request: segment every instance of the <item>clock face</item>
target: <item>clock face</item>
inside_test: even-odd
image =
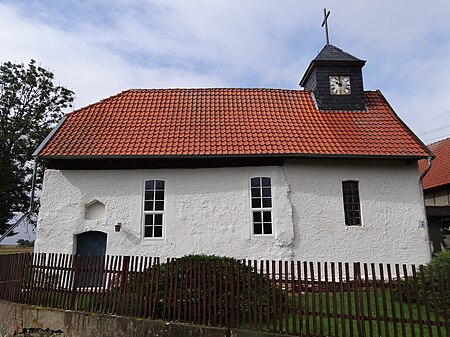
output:
[[[350,95],[351,93],[350,76],[331,76],[329,77],[330,87],[330,93],[333,95]]]

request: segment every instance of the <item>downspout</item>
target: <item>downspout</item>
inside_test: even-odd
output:
[[[37,170],[37,163],[38,159],[36,158],[34,161],[31,190],[30,194],[29,209],[21,216],[19,220],[6,230],[4,234],[0,237],[0,242],[1,242],[19,225],[31,214],[34,209],[35,186],[36,182]]]
[[[428,218],[427,220],[425,201],[423,187],[423,180],[426,175],[430,170],[431,169],[433,156],[428,156],[427,161],[427,167],[421,175],[419,179],[420,191],[422,198],[423,212],[424,210],[425,220],[421,227],[425,228],[427,231],[426,236],[429,242]],[[431,244],[429,247],[430,259],[432,253]]]
[[[427,164],[428,164],[426,169],[425,170],[421,175],[419,179],[420,183],[420,186],[423,191],[423,187],[422,185],[423,179],[427,173],[428,173],[431,168],[432,164],[432,156],[429,156],[427,159]]]

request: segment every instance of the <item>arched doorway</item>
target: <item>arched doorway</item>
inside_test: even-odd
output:
[[[86,256],[103,256],[106,254],[106,250],[107,234],[102,232],[96,231],[89,231],[77,235],[76,244],[76,254]]]
[[[80,287],[91,287],[104,285],[105,279],[102,271],[104,267],[104,258],[106,251],[107,234],[99,231],[89,231],[76,235],[76,254],[77,256],[75,262],[75,283]]]

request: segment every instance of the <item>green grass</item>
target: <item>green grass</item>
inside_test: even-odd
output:
[[[307,295],[303,294],[301,298],[302,307],[305,312],[307,307],[312,314],[314,306],[315,312],[329,313],[330,317],[320,317],[316,314],[314,319],[311,314],[304,313],[300,319],[299,315],[294,318],[291,314],[288,318],[284,313],[282,321],[277,320],[274,327],[273,321],[265,325],[265,329],[270,331],[285,332],[294,332],[294,319],[295,323],[296,331],[301,331],[301,334],[332,336],[359,336],[361,332],[365,332],[366,336],[370,336],[370,325],[372,326],[373,336],[394,336],[396,331],[398,336],[402,336],[404,328],[405,336],[412,336],[412,329],[417,337],[423,335],[428,336],[428,327],[425,323],[422,327],[422,335],[419,323],[404,323],[403,328],[401,323],[396,323],[388,320],[394,317],[400,320],[400,313],[402,308],[404,320],[408,320],[410,316],[414,319],[419,319],[419,310],[423,321],[427,319],[425,307],[420,307],[416,304],[412,304],[409,310],[407,303],[401,303],[394,298],[394,308],[392,308],[390,292],[385,293],[386,307],[383,306],[383,299],[380,290],[376,294],[371,290],[368,299],[365,291],[362,295],[362,299],[358,297],[358,308],[360,313],[367,317],[381,316],[379,325],[376,319],[372,319],[371,323],[367,320],[359,322],[355,319],[343,318],[338,317],[341,313],[347,314],[352,313],[356,316],[356,304],[355,293],[343,293],[343,306],[341,306],[340,293],[336,294],[335,302],[332,295],[329,296],[328,301],[329,309],[327,309],[327,302],[326,297],[322,295],[322,305],[321,310],[319,304],[319,297],[316,293],[315,300],[313,303],[312,293]],[[299,298],[297,294],[295,297],[290,297],[288,306],[292,307],[294,300],[297,308],[299,307]],[[431,326],[432,336],[438,336],[438,326]],[[435,313],[431,312],[429,313],[431,321],[436,321]],[[445,327],[441,327],[442,336],[446,336]],[[444,326],[444,321],[442,317],[438,318]],[[286,317],[288,320],[288,329],[286,329]],[[378,316],[376,313],[376,307],[378,303]],[[335,312],[338,318],[336,320],[334,316]],[[386,322],[384,318],[388,318]]]

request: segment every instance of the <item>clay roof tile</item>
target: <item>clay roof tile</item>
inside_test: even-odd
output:
[[[261,89],[218,89],[137,89],[129,90],[68,114],[66,119],[39,153],[39,157],[108,156],[210,155],[301,154],[367,156],[404,156],[424,158],[429,155],[426,148],[402,123],[379,92],[365,92],[367,107],[366,111],[321,111],[316,109],[310,92],[297,90]]]

